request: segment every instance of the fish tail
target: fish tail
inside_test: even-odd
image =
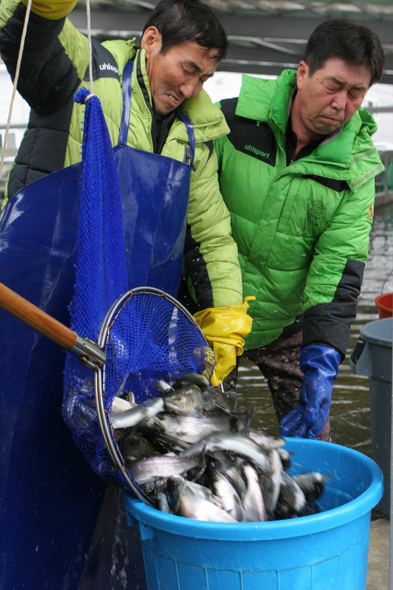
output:
[[[240,432],[248,435],[250,431],[252,418],[255,408],[255,402],[253,402],[249,408],[246,411],[239,415],[240,419],[241,417],[239,431]]]

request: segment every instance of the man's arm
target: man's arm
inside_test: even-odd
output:
[[[307,282],[305,304],[316,303],[305,309],[303,333],[303,345],[300,355],[300,367],[304,375],[304,382],[300,390],[299,403],[281,422],[281,435],[312,438],[317,438],[323,429],[328,417],[332,398],[333,382],[338,377],[339,365],[344,358],[348,344],[351,324],[356,315],[358,296],[360,292],[364,267],[368,251],[369,233],[371,228],[374,197],[374,178],[364,184],[357,193],[348,193],[336,215],[320,237],[317,243]]]
[[[252,319],[247,312],[249,307],[247,302],[242,303],[242,280],[236,245],[231,235],[230,215],[220,193],[217,172],[217,158],[214,151],[210,151],[206,164],[194,181],[191,191],[188,216],[189,229],[185,249],[185,261],[191,285],[195,294],[199,311],[195,314],[195,318],[200,325],[215,355],[216,363],[211,380],[212,384],[216,386],[229,374],[236,364],[236,356],[243,354],[244,338],[251,330]]]
[[[323,344],[334,348],[339,351],[343,360],[348,344],[351,324],[356,316],[357,302],[362,282],[365,263],[367,259],[369,238],[372,223],[375,192],[374,179],[370,179],[355,193],[349,191],[338,211],[318,240],[308,276],[304,296],[304,326],[303,347],[313,344]]]
[[[75,2],[40,2],[38,7],[33,3],[29,21],[28,33],[26,37],[18,85],[18,90],[23,97],[37,113],[50,114],[63,107],[73,96],[86,69],[88,61],[88,51],[87,39],[75,29],[71,23],[63,17],[58,18],[61,5],[65,14],[73,7]],[[26,9],[23,3],[12,0],[3,0],[0,4],[0,53],[12,78],[14,77]]]
[[[242,304],[242,281],[236,246],[231,234],[230,215],[220,193],[217,172],[217,158],[215,152],[211,151],[204,166],[196,172],[191,184],[188,217],[189,229],[185,254],[185,258],[188,274],[194,288],[199,309],[229,305]]]

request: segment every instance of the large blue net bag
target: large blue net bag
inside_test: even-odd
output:
[[[95,472],[106,482],[138,492],[138,486],[124,465],[110,421],[113,398],[131,391],[137,404],[159,394],[154,384],[161,379],[171,383],[185,373],[196,372],[210,378],[214,365],[214,354],[192,316],[174,299],[162,291],[148,287],[128,290],[121,199],[116,165],[109,135],[99,99],[83,88],[77,92],[75,100],[82,103],[86,100],[82,154],[83,166],[76,276],[73,299],[70,308],[72,329],[81,337],[99,343],[107,356],[102,368],[83,365],[75,355],[67,352],[62,413],[76,443]]]

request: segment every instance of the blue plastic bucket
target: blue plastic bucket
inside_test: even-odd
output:
[[[382,496],[383,478],[381,470],[373,460],[356,451],[330,443],[300,439],[287,439],[286,450],[293,452],[291,474],[309,470],[331,475],[321,498],[319,514],[281,521],[229,524],[203,522],[164,513],[149,507],[125,492],[123,496],[129,525],[139,524],[148,590],[332,590],[366,590],[368,548],[371,512]]]

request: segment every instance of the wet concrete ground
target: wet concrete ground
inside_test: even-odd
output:
[[[388,590],[389,586],[389,519],[382,518],[371,522],[369,548],[367,579],[367,590]]]

